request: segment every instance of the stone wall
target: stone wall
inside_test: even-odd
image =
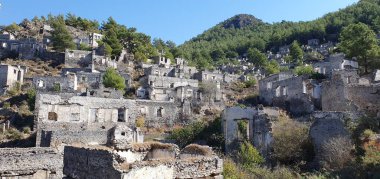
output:
[[[58,179],[63,177],[62,172],[63,166],[62,155],[56,151],[50,148],[5,148],[0,150],[0,177],[13,178],[24,178],[53,179]]]
[[[148,85],[151,87],[171,88],[175,88],[181,86],[187,86],[198,87],[198,81],[196,80],[180,78],[169,77],[159,76],[148,76]]]
[[[345,127],[344,123],[346,119],[344,118],[349,117],[343,113],[329,112],[331,113],[325,113],[321,112],[323,113],[316,113],[312,116],[316,119],[310,128],[310,130],[309,134],[314,147],[315,155],[316,153],[315,161],[318,167],[322,155],[323,153],[323,145],[327,142],[332,138],[339,137],[350,139],[350,137],[349,133]]]
[[[49,52],[45,51],[45,52],[40,54],[39,57],[44,60],[51,60],[55,63],[54,64],[58,65],[60,64],[64,64],[65,60],[65,53],[55,52]]]
[[[20,66],[16,66],[6,65],[1,64],[0,67],[0,88],[4,88],[5,87],[9,89],[9,88],[13,87],[16,82],[19,82],[22,86],[25,71]]]
[[[341,71],[337,72],[334,72],[331,81],[324,82],[322,86],[322,110],[325,111],[364,111],[370,114],[377,114],[380,110],[380,101],[378,100],[380,97],[380,86],[375,84],[369,84],[365,85],[359,84],[360,79],[359,78],[355,71]]]
[[[232,152],[237,149],[237,144],[241,137],[238,130],[238,121],[243,120],[248,121],[247,137],[259,151],[264,157],[268,157],[271,150],[271,144],[273,140],[271,131],[272,121],[277,119],[279,115],[279,112],[277,108],[262,108],[264,109],[249,108],[232,107],[224,109],[222,116],[222,126],[225,139],[225,149],[227,153]]]
[[[321,86],[316,80],[312,80],[306,75],[303,76],[300,76],[279,80],[279,76],[274,76],[264,80],[260,81],[260,99],[263,104],[277,106],[286,109],[294,115],[298,115],[297,116],[311,113],[315,110],[316,106],[320,106]]]
[[[62,123],[68,123],[79,124],[84,123],[91,125],[105,123],[109,123],[124,122],[133,126],[137,117],[144,117],[147,126],[173,125],[176,121],[180,110],[174,102],[164,101],[135,100],[123,99],[116,99],[104,98],[90,97],[76,96],[65,98],[58,95],[38,94],[36,101],[36,123],[41,124],[47,124],[56,125]]]
[[[76,147],[66,146],[64,150],[64,166],[63,173],[71,178],[76,179],[80,179],[84,178],[88,179],[109,178],[121,178],[121,172],[116,170],[113,165],[118,162],[115,161],[114,155],[111,150],[92,149],[80,148]]]
[[[64,60],[65,67],[88,67],[92,62],[93,56],[92,51],[71,50],[66,50],[65,53],[65,62]]]
[[[131,160],[124,156],[132,157],[132,154],[120,156],[121,153],[113,151],[109,148],[99,146],[87,147],[72,147],[69,146],[65,147],[64,164],[64,174],[72,178],[121,178],[125,179],[142,178],[150,179],[159,178],[166,178],[170,179],[175,178],[216,178],[217,175],[220,179],[223,169],[223,160],[213,154],[209,156],[201,156],[184,159],[183,160],[178,158],[178,154],[170,158],[154,158],[154,160],[150,160],[146,158],[143,160]],[[139,149],[140,151],[129,152],[131,153],[143,153],[144,149]],[[157,149],[161,151],[166,149]],[[155,144],[158,145],[166,145],[164,144]],[[141,144],[142,148],[145,144]]]
[[[34,77],[33,80],[33,84],[35,88],[39,91],[46,92],[62,92],[69,93],[73,92],[77,90],[77,79],[76,75],[66,75],[68,76],[64,76],[46,77],[47,76],[41,77]]]

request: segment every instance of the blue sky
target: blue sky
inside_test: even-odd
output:
[[[118,23],[126,25],[128,27],[135,27],[140,31],[153,37],[159,37],[165,40],[172,40],[178,44],[188,40],[220,22],[228,18],[241,13],[251,14],[266,22],[278,22],[282,20],[293,21],[304,21],[316,19],[329,12],[333,12],[352,4],[359,0],[0,0],[1,5],[0,10],[0,24],[5,25],[14,22],[20,22],[25,18],[31,18],[51,13],[55,15],[60,14],[73,13],[79,16],[91,19],[95,19],[101,22],[105,20],[110,16],[114,17]]]

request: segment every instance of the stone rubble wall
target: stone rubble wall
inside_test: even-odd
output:
[[[205,158],[207,157],[200,159],[196,160],[192,160],[186,161],[187,160],[176,161],[175,166],[176,170],[175,174],[175,178],[199,178],[211,176],[215,176],[220,175],[223,171],[223,160],[217,157],[213,158]]]
[[[80,147],[66,146],[64,150],[64,167],[63,171],[65,175],[74,179],[85,178],[91,179],[94,178],[123,178],[127,179],[132,178],[166,178],[170,179],[177,178],[198,178],[219,176],[219,179],[223,171],[223,161],[216,155],[207,156],[202,156],[184,159],[172,158],[165,159],[165,158],[154,159],[134,160],[130,162],[124,157],[133,155],[135,158],[139,153],[144,154],[146,152],[129,152],[129,154],[123,153],[104,147]]]
[[[63,173],[69,177],[75,179],[82,179],[84,178],[89,179],[108,178],[112,179],[121,178],[121,173],[114,168],[114,164],[117,163],[114,159],[114,155],[111,150],[94,149],[80,148],[76,147],[66,146],[64,150],[64,164]]]
[[[43,179],[57,179],[62,178],[63,174],[62,175],[63,163],[63,159],[62,155],[55,150],[51,148],[4,148],[0,150],[0,178],[5,177],[16,178],[20,177],[27,176],[35,177]]]

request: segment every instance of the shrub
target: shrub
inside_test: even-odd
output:
[[[338,170],[342,169],[348,165],[346,164],[349,164],[353,158],[351,154],[352,148],[353,147],[351,142],[349,138],[343,137],[334,137],[336,138],[332,138],[326,142],[322,145],[321,160],[322,165],[325,169],[332,170]]]
[[[17,83],[14,83],[13,87],[8,91],[7,90],[8,95],[13,96],[17,95],[20,91],[21,89],[21,84],[19,82],[15,82]]]
[[[112,68],[108,68],[105,73],[103,77],[103,83],[105,87],[110,88],[114,88],[120,90],[124,90],[126,87],[125,83],[125,79],[114,69]]]
[[[255,85],[256,84],[256,80],[251,77],[250,78],[247,82],[246,80],[245,83],[244,82],[246,88],[249,88]]]
[[[309,74],[307,75],[312,75],[314,72],[313,67],[311,66],[297,66],[294,71],[295,73],[295,74],[300,75]]]
[[[24,127],[23,129],[23,133],[28,134],[32,133],[31,132],[31,129],[28,127]]]
[[[262,164],[264,161],[264,159],[260,154],[253,146],[252,144],[247,141],[244,141],[240,146],[239,152],[238,154],[239,160],[242,164],[242,166],[246,169],[252,168],[254,166],[258,164]]]
[[[230,159],[225,159],[223,162],[223,177],[225,177],[227,179],[236,179],[249,178],[249,175],[246,173],[245,173],[239,169],[236,163],[235,163]]]
[[[61,88],[60,84],[56,83],[53,85],[53,91],[58,92],[62,91],[61,90]]]
[[[3,104],[3,108],[6,109],[10,109],[11,107],[11,106],[10,102],[4,102]]]
[[[36,91],[35,89],[34,89],[29,89],[27,92],[27,100],[29,108],[29,110],[33,111],[35,108]]]
[[[22,139],[22,134],[16,129],[12,128],[8,130],[7,130],[6,134],[6,138],[12,140],[17,140]]]
[[[375,134],[371,129],[367,129],[365,130],[364,130],[363,134],[361,136],[362,138],[367,139],[374,135]]]
[[[277,161],[283,164],[289,164],[298,163],[309,155],[308,152],[308,147],[312,145],[309,143],[308,134],[309,129],[307,125],[301,123],[293,120],[283,115],[278,121],[274,123],[273,128],[273,139],[274,137],[273,146],[273,153],[272,157]]]
[[[145,126],[145,121],[144,117],[141,116],[137,118],[136,121],[136,127],[140,127],[140,128]]]
[[[21,105],[18,110],[20,116],[28,116],[32,115],[32,113],[29,109],[29,107],[26,101],[22,101],[21,104]]]
[[[176,144],[181,148],[189,144],[194,142],[196,138],[204,129],[206,125],[204,122],[195,122],[185,127],[177,129],[174,129],[171,134],[168,138],[176,141]]]

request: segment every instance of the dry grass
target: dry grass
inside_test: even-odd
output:
[[[191,144],[187,146],[181,151],[181,153],[186,154],[194,154],[206,156],[212,156],[214,154],[210,147],[198,145],[196,144]]]
[[[160,149],[175,150],[175,145],[173,144],[168,144],[157,142],[146,142],[142,143],[138,143],[132,144],[132,149],[133,151],[142,152],[148,151],[154,149]]]

